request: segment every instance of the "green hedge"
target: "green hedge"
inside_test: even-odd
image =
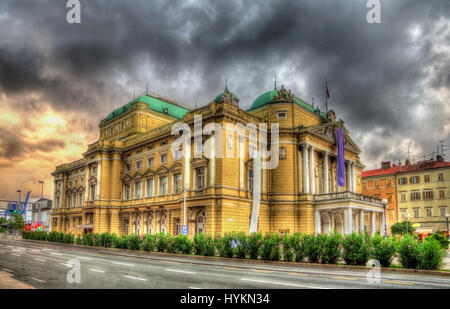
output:
[[[81,237],[57,232],[26,231],[22,232],[23,239],[46,241],[89,246],[186,254],[192,254],[204,256],[216,256],[245,259],[245,258],[275,261],[288,261],[335,264],[343,260],[348,265],[366,265],[369,259],[377,259],[384,268],[389,266],[397,255],[401,265],[405,268],[414,268],[435,270],[440,268],[446,253],[442,240],[437,237],[427,237],[422,244],[418,238],[410,235],[403,235],[401,239],[380,236],[370,237],[366,234],[353,233],[345,236],[336,233],[312,235],[306,234],[295,234],[287,235],[254,233],[250,235],[243,233],[232,233],[211,235],[199,234],[191,238],[182,235],[174,236],[165,233],[144,236],[134,235],[119,235],[109,233],[97,234],[86,234]]]

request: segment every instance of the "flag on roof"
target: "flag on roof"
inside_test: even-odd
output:
[[[326,97],[329,98],[330,98],[330,93],[326,82]]]

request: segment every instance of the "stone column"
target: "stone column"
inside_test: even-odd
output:
[[[309,179],[308,160],[308,147],[305,143],[305,145],[303,145],[303,192],[308,194],[309,192],[310,194],[309,187]]]
[[[384,213],[380,213],[380,235],[383,236],[385,235],[385,222]]]
[[[133,224],[133,214],[131,210],[129,214],[128,230],[128,235],[130,235],[134,233]]]
[[[359,222],[360,228],[360,233],[364,233],[365,220],[364,219],[364,212],[365,211],[361,210],[359,215],[360,217],[360,224]]]
[[[329,192],[328,175],[328,152],[325,152],[324,155],[324,175],[323,173],[324,181],[324,194],[328,194]]]
[[[335,213],[333,212],[331,212],[331,231],[332,233],[335,229]]]
[[[320,234],[322,232],[321,229],[321,217],[320,212],[319,210],[315,210],[314,214],[315,218],[315,232],[316,234]]]
[[[110,223],[110,233],[114,233],[118,235],[119,235],[119,209],[113,209],[111,210]]]
[[[352,186],[353,192],[354,192],[358,191],[356,189],[356,181],[355,166],[355,162],[352,162]]]
[[[376,214],[375,212],[371,212],[371,235],[372,237],[375,236],[376,230],[376,225],[375,223],[376,219],[375,221],[376,217],[375,219]]]
[[[348,191],[352,192],[351,183],[352,183],[351,180],[351,163],[349,160],[347,163],[346,180],[347,182],[347,191]]]
[[[352,210],[351,208],[348,208],[344,209],[344,234],[351,234],[353,230],[353,225]]]
[[[141,215],[140,227],[141,231],[141,235],[146,234],[145,229],[144,218],[145,220],[145,213],[142,211],[140,215]]]
[[[313,146],[311,146],[310,153],[310,166],[309,164],[310,170],[309,174],[310,178],[310,193],[312,194],[316,194],[315,185],[315,165],[314,154],[315,150]]]

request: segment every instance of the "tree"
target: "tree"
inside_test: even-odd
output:
[[[391,230],[392,234],[397,235],[401,235],[409,233],[410,234],[416,231],[415,230],[414,226],[413,228],[410,221],[403,221],[394,224],[391,226]]]
[[[12,218],[9,223],[10,228],[16,230],[23,230],[25,226],[25,222],[22,215],[20,214],[13,214]]]

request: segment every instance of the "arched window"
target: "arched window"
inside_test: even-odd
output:
[[[205,233],[206,229],[206,215],[204,211],[201,211],[198,216],[196,221],[197,225],[197,234],[204,233]]]
[[[142,217],[138,216],[136,222],[136,233],[137,235],[141,235],[141,218]]]
[[[167,229],[166,228],[166,214],[164,213],[161,218],[161,233],[166,233]]]
[[[148,221],[148,234],[153,234],[153,214],[149,214]]]

